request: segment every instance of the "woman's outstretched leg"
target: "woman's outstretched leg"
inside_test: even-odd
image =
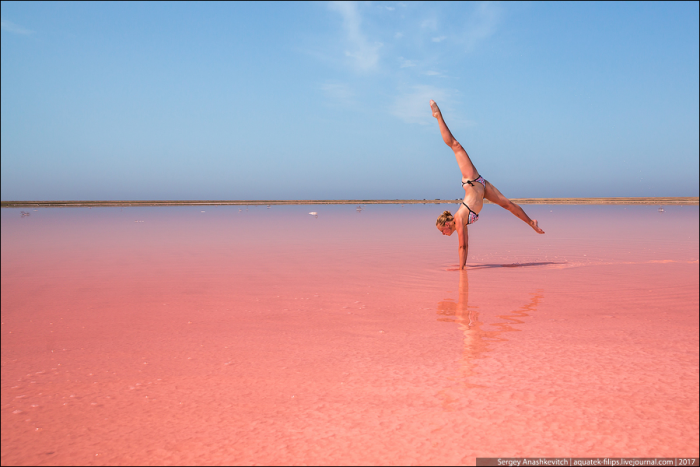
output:
[[[507,198],[494,186],[490,182],[486,181],[484,196],[484,198],[508,210],[517,217],[529,225],[538,233],[542,234],[546,233],[538,226],[538,221],[529,218],[529,217],[520,206],[514,203]]]
[[[438,121],[441,134],[443,140],[454,152],[459,166],[464,179],[471,180],[477,178],[478,173],[467,153],[458,141],[453,137],[443,118],[440,110],[435,102],[431,99],[430,104],[434,116]]]

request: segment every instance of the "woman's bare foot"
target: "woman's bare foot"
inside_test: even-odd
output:
[[[532,220],[530,224],[533,229],[538,233],[540,234],[544,234],[545,233],[538,225],[538,221],[536,220]]]
[[[438,119],[441,114],[440,110],[435,102],[436,101],[430,100],[430,106],[432,110],[433,114],[433,116]]]

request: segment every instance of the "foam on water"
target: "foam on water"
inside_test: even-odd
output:
[[[457,240],[442,236],[433,225],[443,206],[364,206],[361,211],[354,206],[314,206],[316,215],[309,216],[309,206],[207,207],[204,215],[199,207],[62,209],[40,209],[25,217],[16,209],[2,209],[2,464],[472,464],[475,457],[516,456],[698,457],[698,207],[637,206],[528,206],[527,210],[547,232],[544,237],[496,206],[486,205],[479,223],[470,228],[469,271],[457,272]]]

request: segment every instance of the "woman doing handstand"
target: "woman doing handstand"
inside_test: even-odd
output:
[[[465,191],[464,199],[454,216],[449,211],[445,211],[437,219],[436,225],[443,235],[451,236],[456,231],[459,239],[459,247],[460,269],[465,269],[468,251],[468,232],[467,225],[472,224],[479,219],[479,213],[483,207],[483,200],[486,199],[506,209],[529,225],[539,234],[545,233],[538,225],[537,220],[530,219],[521,207],[507,199],[499,190],[479,174],[463,147],[453,136],[445,123],[440,110],[435,102],[431,99],[430,104],[434,117],[437,118],[441,134],[444,141],[455,153],[456,159],[462,173],[462,186]]]

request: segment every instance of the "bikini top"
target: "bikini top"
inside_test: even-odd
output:
[[[472,210],[466,203],[462,202],[462,203],[469,211],[469,213],[467,219],[467,225],[472,224],[478,220],[479,216],[479,215]]]

